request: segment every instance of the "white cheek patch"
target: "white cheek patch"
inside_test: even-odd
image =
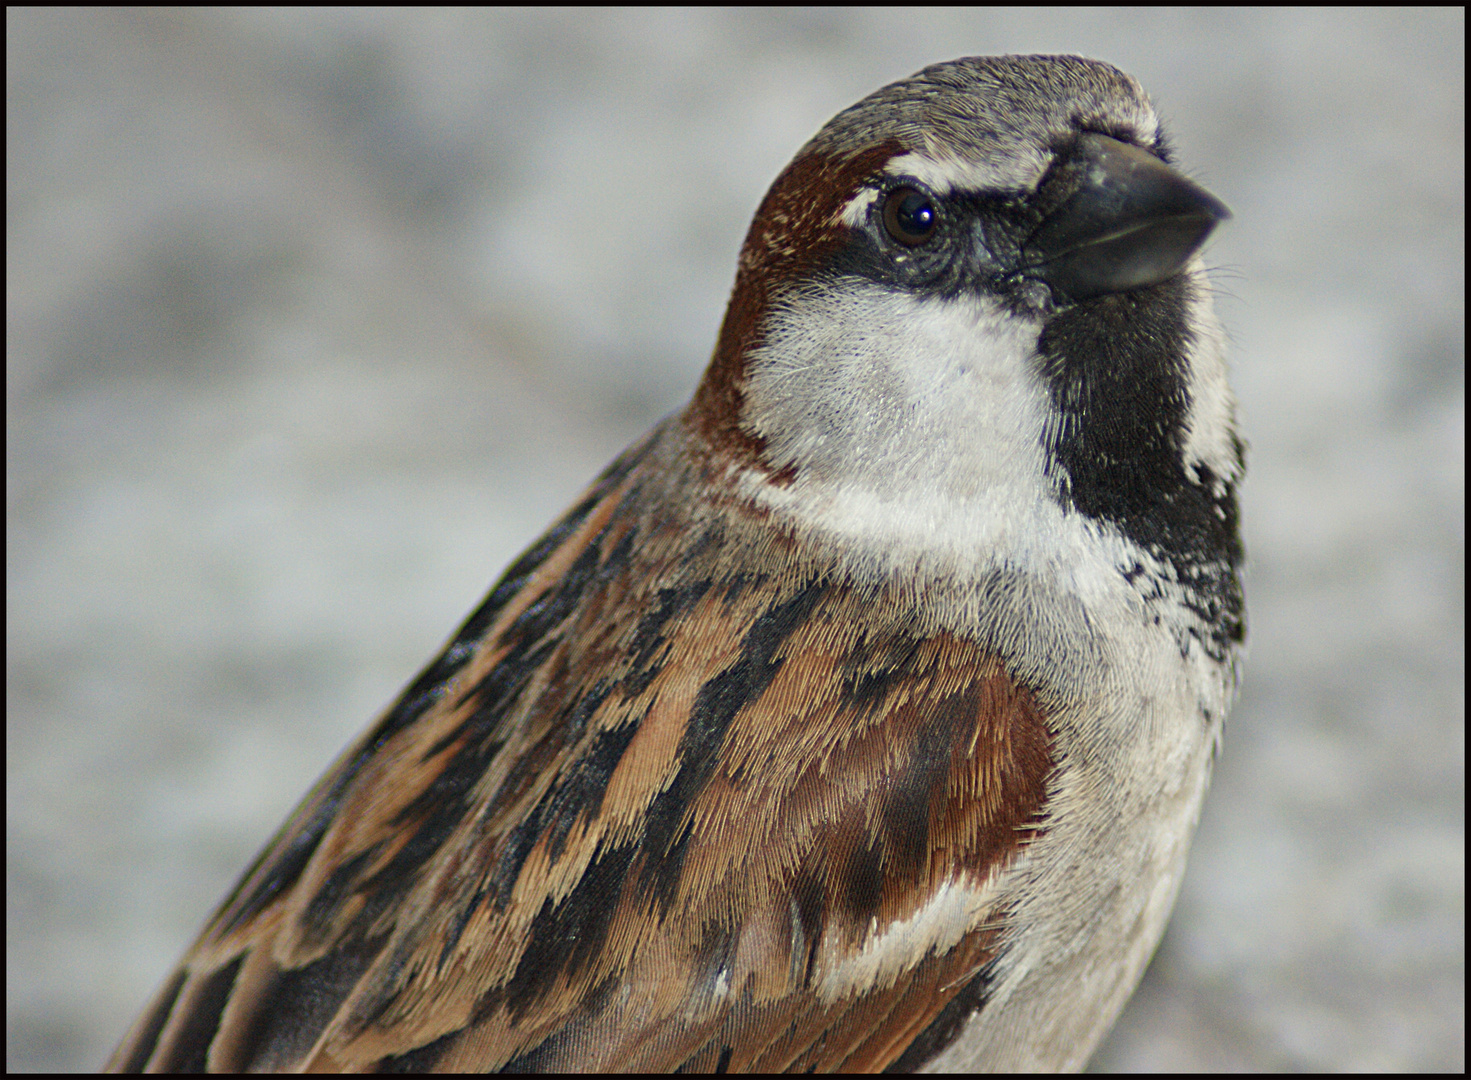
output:
[[[1037,530],[1036,513],[1061,514],[1045,466],[1043,435],[1050,412],[1048,396],[1034,362],[1038,327],[974,296],[951,301],[917,298],[875,286],[792,297],[775,313],[764,345],[751,353],[746,400],[748,424],[765,439],[768,463],[777,469],[795,465],[797,480],[787,488],[758,484],[755,497],[837,533],[910,550],[1005,550],[1018,534]]]

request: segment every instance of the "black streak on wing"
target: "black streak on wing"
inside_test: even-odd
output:
[[[453,1032],[404,1054],[382,1058],[374,1064],[373,1072],[384,1074],[420,1074],[434,1071],[440,1057],[453,1048],[461,1033]]]
[[[360,874],[377,852],[375,847],[346,859],[334,868],[306,905],[301,917],[302,934],[308,947],[326,944],[333,932],[332,922],[341,905],[348,899]]]
[[[483,636],[508,601],[520,591],[537,568],[578,528],[595,506],[641,462],[656,440],[650,436],[621,455],[600,475],[583,499],[515,561],[446,647],[403,692],[369,736],[361,741],[357,751],[324,779],[303,804],[245,873],[223,905],[210,931],[213,936],[225,936],[254,917],[295,884],[337,815],[346,791],[366,763],[384,742],[420,718],[441,696],[445,687],[472,657]]]
[[[547,794],[544,815],[549,859],[553,864],[560,859],[564,851],[568,833],[579,818],[590,821],[598,816],[609,780],[638,727],[635,722],[600,732],[589,749],[576,760],[566,780]]]
[[[319,797],[313,792],[272,841],[247,869],[215,920],[210,933],[223,938],[258,915],[296,882],[339,812],[344,793],[371,752],[365,749],[354,756],[344,769],[322,781],[326,788]]]
[[[588,543],[568,571],[511,623],[495,644],[510,647],[483,680],[466,693],[463,700],[476,702],[467,719],[422,757],[421,762],[458,743],[432,783],[397,815],[393,823],[409,833],[407,840],[387,864],[352,889],[366,901],[349,931],[348,938],[366,936],[382,912],[389,911],[422,879],[422,872],[468,816],[491,817],[514,802],[566,747],[575,745],[610,690],[602,679],[579,697],[563,698],[579,681],[551,658],[567,637],[576,637],[585,599],[626,574],[637,532],[630,528],[603,559],[599,557],[610,536],[607,527]],[[503,910],[526,857],[566,805],[556,797],[563,788],[555,784],[515,828],[489,884],[458,901],[439,951],[440,966],[449,958],[474,911],[490,891]],[[475,788],[503,746],[501,727],[509,715],[522,716],[521,705],[543,715],[544,734],[519,756],[485,806]],[[397,968],[391,966],[374,978],[375,991],[363,997],[356,1012],[363,1021],[372,1021],[388,1008],[397,989]],[[551,673],[535,702],[522,701],[534,677]],[[523,963],[518,971],[541,973],[544,963]],[[574,800],[593,789],[574,785],[567,794]],[[578,889],[556,909],[570,911]],[[577,757],[571,766],[573,774],[585,758]],[[544,924],[540,915],[533,926]]]
[[[560,903],[544,902],[533,923],[527,944],[511,980],[487,993],[476,1009],[482,1018],[504,1003],[515,1021],[548,995],[560,975],[574,976],[599,954],[634,859],[642,853],[640,878],[652,884],[666,911],[677,887],[689,840],[689,825],[681,826],[686,809],[703,788],[715,766],[723,733],[742,706],[761,697],[782,664],[774,653],[820,598],[823,587],[811,582],[792,597],[768,609],[751,624],[735,662],[701,688],[680,745],[680,766],[670,787],[652,801],[642,839],[599,851],[574,889]],[[517,827],[496,879],[507,894],[531,850],[546,837],[551,857],[559,856],[567,831],[577,819],[591,820],[598,812],[607,781],[636,729],[635,723],[601,733],[564,777]],[[676,610],[706,593],[708,582],[688,590],[666,591],[662,605],[639,623],[631,680],[644,683],[639,670],[651,659],[658,632]]]
[[[359,947],[341,946],[329,952],[320,959],[296,969],[279,971],[257,1004],[253,1025],[240,1042],[252,1058],[240,1067],[253,1071],[287,1066],[305,1056],[335,1014],[342,1001],[374,960],[381,942],[369,942]],[[282,1016],[291,1018],[291,1023],[281,1024]]]
[[[970,1017],[983,1008],[990,996],[994,964],[989,964],[935,1015],[930,1023],[884,1071],[888,1073],[914,1073],[954,1042]]]
[[[533,921],[530,937],[511,981],[487,996],[479,1011],[484,1013],[492,1003],[504,1000],[515,1021],[546,995],[561,972],[574,974],[599,952],[616,909],[620,888],[637,846],[632,843],[601,852],[589,865],[575,888],[555,907],[549,899]]]
[[[577,1042],[586,1036],[575,1024],[554,1032],[536,1046],[512,1058],[496,1071],[509,1074],[568,1072],[565,1061],[577,1051]],[[600,1011],[608,1001],[614,997],[621,982],[616,975],[610,975],[590,989],[585,999],[586,1012],[593,1013]]]
[[[680,768],[672,784],[655,799],[648,812],[644,846],[647,858],[642,871],[643,882],[652,885],[666,915],[670,909],[686,855],[691,832],[684,815],[692,799],[701,791],[713,771],[726,729],[743,706],[760,698],[782,665],[775,653],[787,636],[795,630],[821,597],[824,586],[816,581],[807,583],[790,599],[771,608],[754,621],[743,642],[741,654],[737,662],[705,684],[698,694],[680,745]]]
[[[171,977],[169,981],[160,992],[145,1021],[140,1023],[137,1040],[129,1056],[117,1065],[117,1071],[125,1073],[141,1073],[155,1051],[159,1037],[172,1012],[174,1006],[187,978],[187,971],[181,967]]]
[[[239,956],[233,961],[204,979],[191,989],[191,1007],[181,1031],[175,1034],[166,1060],[156,1064],[161,1071],[191,1073],[205,1072],[209,1047],[218,1031],[223,1011],[244,958]]]

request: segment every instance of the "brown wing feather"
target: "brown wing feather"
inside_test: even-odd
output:
[[[982,1001],[1001,911],[986,905],[984,884],[1015,857],[1043,821],[1052,743],[1039,704],[983,645],[946,634],[916,634],[912,597],[889,589],[861,590],[799,562],[772,528],[668,504],[648,487],[660,431],[616,461],[575,508],[513,566],[444,652],[318,784],[222,907],[110,1065],[115,1069],[516,1070],[867,1070],[905,1063]],[[965,886],[954,905],[931,903]]]

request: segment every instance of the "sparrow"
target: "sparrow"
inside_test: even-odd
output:
[[[1000,56],[942,62],[874,93],[831,119],[779,176],[754,215],[712,359],[690,403],[628,448],[506,572],[437,657],[320,780],[228,896],[109,1062],[118,1071],[666,1071],[1061,1070],[1082,1068],[1133,990],[1167,923],[1236,683],[1245,634],[1236,490],[1245,469],[1223,343],[1199,249],[1228,209],[1176,169],[1154,108],[1135,80],[1106,63],[1068,56]]]

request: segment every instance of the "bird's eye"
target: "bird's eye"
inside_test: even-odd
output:
[[[910,187],[899,187],[890,192],[886,197],[883,208],[883,221],[888,234],[897,242],[907,247],[916,247],[925,243],[934,235],[939,223],[939,216],[932,199],[927,193]]]

